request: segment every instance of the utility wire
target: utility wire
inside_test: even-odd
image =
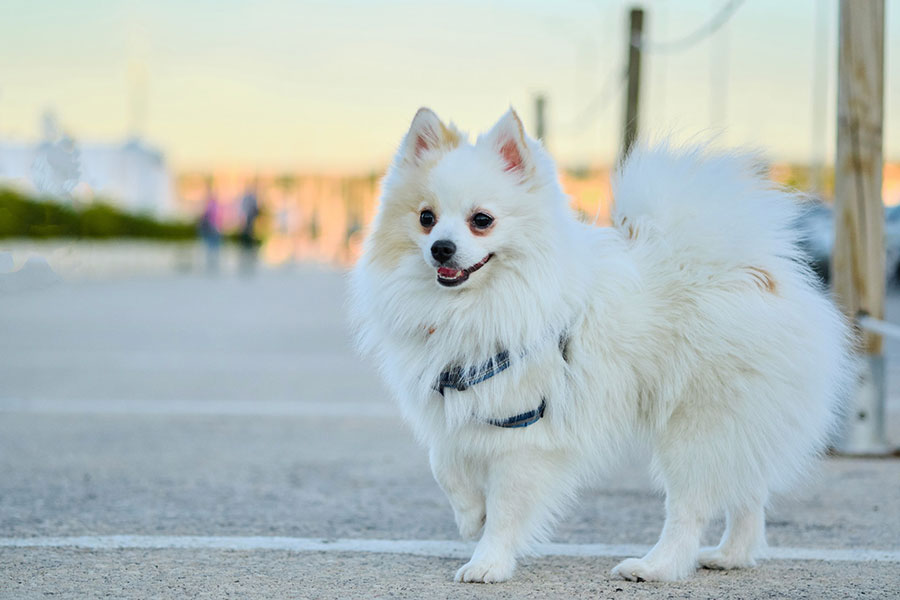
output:
[[[632,39],[631,44],[643,51],[659,53],[672,53],[684,50],[698,43],[718,31],[733,15],[745,0],[728,0],[718,12],[705,24],[690,34],[677,40],[662,42],[654,42],[644,39]],[[628,73],[627,66],[619,65],[609,73],[604,84],[575,119],[568,123],[563,124],[561,128],[576,133],[584,129],[610,104],[627,80]]]
[[[728,0],[722,8],[705,24],[690,34],[677,40],[662,42],[654,42],[644,39],[633,39],[630,43],[643,51],[661,53],[670,53],[682,51],[698,43],[718,31],[733,15],[745,0]],[[591,123],[611,102],[627,80],[627,67],[620,65],[609,73],[605,83],[574,120],[562,127],[576,133]]]
[[[605,82],[601,88],[574,119],[570,122],[563,125],[562,128],[574,133],[578,133],[588,126],[611,102],[627,80],[627,68],[620,65],[608,74]]]
[[[633,46],[647,52],[666,53],[679,52],[691,47],[713,34],[727,22],[742,4],[745,0],[729,0],[707,23],[685,37],[675,40],[663,42],[655,42],[639,38],[630,40]]]

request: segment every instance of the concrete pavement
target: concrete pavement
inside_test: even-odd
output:
[[[768,515],[769,545],[803,560],[769,559],[756,569],[730,573],[704,572],[679,584],[635,584],[608,578],[623,546],[653,544],[663,520],[662,501],[640,469],[623,469],[622,476],[587,494],[558,529],[553,541],[564,546],[523,563],[513,581],[489,587],[451,583],[461,555],[450,509],[430,475],[424,451],[416,446],[371,368],[353,355],[343,323],[341,274],[306,266],[246,278],[187,275],[130,281],[68,283],[0,296],[0,598],[64,597],[181,598],[186,597],[299,598],[438,597],[761,598],[900,598],[900,507],[900,460],[831,459],[793,498],[779,500]],[[888,344],[890,436],[900,443],[900,344]],[[297,550],[291,542],[275,548],[248,547],[249,539],[277,537],[292,540],[359,540],[360,547]],[[74,536],[143,536],[154,543],[108,547],[108,540],[72,548]],[[371,541],[421,540],[438,543],[436,555],[422,555],[399,544],[374,552]],[[600,543],[607,549],[575,557],[582,545]],[[889,317],[900,322],[900,300],[891,299]],[[707,535],[711,544],[722,528],[719,522]],[[208,548],[210,536],[227,541]],[[886,560],[867,560],[881,550]]]

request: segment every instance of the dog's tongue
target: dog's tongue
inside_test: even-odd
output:
[[[456,269],[451,268],[447,267],[440,267],[437,271],[439,276],[447,279],[454,278],[462,273]]]

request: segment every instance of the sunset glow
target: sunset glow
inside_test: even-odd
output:
[[[25,140],[39,137],[39,117],[46,108],[54,111],[68,131],[81,140],[114,140],[136,133],[162,149],[176,171],[229,168],[361,173],[384,168],[416,109],[425,104],[470,132],[488,128],[510,104],[518,108],[529,128],[534,128],[534,94],[547,95],[547,145],[565,166],[607,166],[616,156],[621,136],[622,106],[616,76],[623,63],[627,1],[370,2],[346,0],[331,2],[106,2],[95,0],[80,2],[7,0],[0,8],[0,137]],[[836,0],[756,0],[744,4],[724,29],[686,52],[645,55],[642,130],[650,135],[672,134],[681,138],[715,135],[725,145],[748,144],[768,150],[774,159],[802,163],[834,155]],[[707,0],[645,2],[649,40],[675,40],[702,25],[721,4]],[[900,117],[889,109],[900,104],[900,13],[887,3],[885,156],[896,161],[900,152]],[[817,55],[815,33],[820,22],[827,43],[825,55]],[[814,74],[824,73],[823,99],[814,99]],[[814,122],[816,102],[824,102],[822,122]]]

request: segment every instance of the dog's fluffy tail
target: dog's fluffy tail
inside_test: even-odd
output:
[[[765,178],[758,156],[752,154],[712,153],[702,146],[675,148],[667,143],[654,146],[637,144],[613,178],[615,205],[613,223],[628,237],[639,240],[644,237],[660,250],[720,264],[745,265],[765,265],[775,258],[797,258],[797,231],[791,226],[802,208],[796,196],[778,188]]]

